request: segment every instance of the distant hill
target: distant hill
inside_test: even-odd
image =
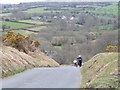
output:
[[[17,73],[19,73],[27,69],[28,69],[36,67],[56,67],[60,65],[57,63],[57,62],[50,58],[45,55],[44,53],[40,52],[34,53],[32,56],[27,54],[23,52],[21,52],[16,49],[11,47],[3,46],[1,51],[0,49],[0,56],[2,56],[2,77],[4,77],[16,74]]]
[[[118,88],[118,74],[119,76],[118,69],[118,53],[101,53],[94,56],[94,57],[85,63],[84,63],[81,71],[82,77],[82,81],[81,88]]]
[[[120,0],[43,0],[41,1],[52,2],[118,2]]]

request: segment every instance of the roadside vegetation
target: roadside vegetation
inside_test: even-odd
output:
[[[108,52],[104,53],[102,53],[98,54],[93,57],[88,61],[83,64],[81,71],[82,77],[82,81],[81,88],[116,88],[116,90],[119,86],[118,77],[119,74],[118,69],[118,53]]]
[[[23,52],[21,52],[14,48],[6,46],[4,46],[3,46],[1,51],[0,49],[0,54],[2,57],[2,71],[1,69],[2,73],[2,78],[3,78],[17,74],[29,69],[40,67],[57,67],[60,65],[52,59],[46,56],[46,55],[39,51],[40,52],[36,52],[29,54],[27,54]]]
[[[7,33],[2,35],[2,39],[3,45],[8,46],[10,46],[19,50],[20,51],[22,51],[28,54],[30,51],[33,52],[35,51],[40,44],[41,43],[37,40],[32,40],[28,37],[21,34],[14,34],[14,31],[8,31]]]
[[[0,50],[0,54],[2,57],[2,78],[16,74],[24,71],[25,70],[36,67],[43,67],[41,66],[48,67],[55,67],[60,65],[52,59],[48,57],[44,54],[41,52],[40,51],[38,47],[40,44],[41,43],[37,40],[33,40],[26,36],[21,34],[15,34],[14,31],[8,31],[7,33],[2,35],[2,41],[0,41],[0,45],[2,45],[2,50]]]

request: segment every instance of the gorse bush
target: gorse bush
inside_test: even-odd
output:
[[[113,52],[111,51],[115,52],[118,51],[118,46],[114,46],[111,45],[107,46],[105,50],[108,52]]]
[[[11,46],[17,49],[26,53],[33,52],[35,51],[40,44],[40,42],[36,40],[32,40],[28,37],[21,34],[14,34],[14,31],[8,31],[7,33],[2,35],[2,37],[3,45],[10,46]]]

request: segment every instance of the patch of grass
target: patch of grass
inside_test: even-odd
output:
[[[61,49],[63,48],[60,46],[54,46],[54,48]]]
[[[106,14],[118,15],[118,6],[117,5],[114,5],[110,6],[104,7],[94,10],[88,10],[88,12],[93,12]]]
[[[14,30],[15,33],[25,34],[27,32],[24,30]]]
[[[43,10],[48,8],[49,7],[41,7],[37,8],[29,9],[26,11],[24,12],[31,13],[42,13],[46,12],[50,12],[52,11],[47,11]]]
[[[3,31],[2,27],[0,27],[0,31]]]
[[[109,88],[116,88],[114,87],[118,86],[118,77],[116,76],[100,76],[102,77],[98,77],[92,85],[91,87],[96,87],[97,85],[97,88],[102,88],[100,87],[104,88],[108,87]]]
[[[16,28],[21,27],[32,26],[28,24],[26,24],[18,23],[6,21],[0,21],[0,23],[4,24],[5,25],[10,26],[10,28]]]
[[[103,25],[101,26],[95,26],[96,29],[109,29],[113,30],[115,28],[111,25]]]
[[[44,13],[57,12],[62,12],[59,10],[44,10],[50,7],[38,7],[40,8],[35,8],[26,10],[25,12],[30,13]]]
[[[19,20],[19,22],[23,22],[35,24],[44,24],[45,22],[38,21],[32,20]]]
[[[101,6],[93,5],[77,5],[77,7],[99,7]]]
[[[82,77],[82,81],[81,88],[91,88],[89,87],[96,88],[118,88],[118,84],[117,79],[118,81],[117,75],[115,75],[109,74],[118,70],[118,53],[114,53],[110,52],[112,53],[103,53],[95,55],[93,58],[86,62],[84,64],[81,71]]]
[[[2,74],[2,78],[5,77],[9,76],[22,72],[26,70],[26,68],[24,67],[20,67],[18,68],[17,66],[17,69],[12,71],[7,72],[9,73]]]
[[[118,29],[113,28],[115,27],[109,26],[96,26],[92,28],[91,27],[92,32],[93,32],[97,34],[108,32],[118,32]]]
[[[98,31],[94,30],[96,31],[92,31],[97,34],[98,32],[98,34],[108,32],[117,32],[118,34],[118,30],[96,30]]]
[[[39,26],[41,27],[31,28],[29,29],[32,30],[38,31],[44,28],[46,28],[46,26]]]
[[[7,16],[11,15],[11,13],[1,13],[0,16]]]
[[[15,33],[23,34],[27,36],[33,33],[35,33],[30,31],[24,30],[14,30]],[[2,34],[6,34],[6,32],[2,32]]]
[[[74,9],[76,8],[69,7],[65,7],[60,9],[67,9],[72,10],[70,9]]]
[[[19,34],[29,35],[33,33],[35,33],[30,31],[24,30],[14,30],[15,33],[21,33]]]

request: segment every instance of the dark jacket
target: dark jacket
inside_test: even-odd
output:
[[[77,58],[78,64],[81,68],[82,64],[82,57],[79,57]]]
[[[77,60],[78,61],[82,61],[82,57],[78,57]]]

